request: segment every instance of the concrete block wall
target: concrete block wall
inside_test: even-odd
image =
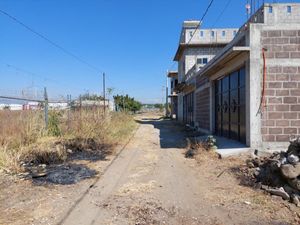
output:
[[[208,47],[202,46],[204,47],[193,48],[189,48],[184,51],[182,58],[185,62],[185,74],[187,74],[197,62],[197,58],[208,58],[208,61],[212,59],[223,47],[206,46]]]
[[[190,29],[185,29],[185,34],[184,32],[185,37],[184,40],[186,44],[189,40],[191,44],[192,43],[196,43],[205,44],[218,43],[222,44],[225,43],[229,43],[235,36],[238,29],[234,28],[214,29],[197,29],[196,32],[195,31],[195,29],[189,28]],[[195,33],[193,36],[194,31]],[[213,33],[214,35],[211,34]]]
[[[261,129],[262,137],[262,141],[267,142],[288,142],[290,137],[294,135],[300,136],[300,66],[299,62],[300,56],[300,30],[266,30],[261,32],[261,38],[262,46],[267,49],[266,57],[267,67],[266,90],[266,102],[267,106],[262,116],[262,125]]]
[[[207,87],[203,89],[197,92],[196,91],[195,114],[195,120],[196,124],[200,130],[204,130],[209,132],[210,128],[210,89],[211,88]]]
[[[281,4],[265,4],[264,9],[264,23],[269,25],[288,24],[295,23],[299,23],[300,17],[300,5],[295,3],[283,3]],[[288,7],[290,7],[292,12],[288,12]]]

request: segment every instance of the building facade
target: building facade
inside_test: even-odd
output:
[[[196,78],[195,74],[211,60],[215,57],[215,55],[223,49],[234,37],[239,29],[196,29],[200,26],[200,21],[184,21],[182,29],[179,44],[174,60],[178,62],[178,85],[176,89],[178,104],[178,120],[184,123],[194,126],[201,117],[201,112],[197,111],[196,103],[200,96],[195,92],[196,82]]]
[[[284,147],[288,144],[290,137],[300,135],[300,3],[274,3],[272,4],[264,4],[238,31],[227,45],[218,50],[209,62],[199,69],[193,70],[193,74],[187,79],[182,79],[183,84],[182,90],[188,88],[194,92],[194,102],[195,112],[193,124],[199,130],[210,134],[214,134],[239,141],[252,148],[261,148],[273,150]],[[179,74],[184,74],[180,69],[189,69],[190,64],[182,66],[182,58],[178,56],[179,67]],[[189,110],[184,104],[183,111]],[[184,90],[181,95],[185,96]],[[201,32],[201,29],[196,32]]]

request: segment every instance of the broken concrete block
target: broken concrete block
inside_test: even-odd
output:
[[[287,158],[288,162],[295,165],[296,164],[299,162],[299,157],[293,154],[289,155]]]
[[[299,191],[300,191],[300,180],[296,178],[292,179],[289,179],[288,182],[290,186]]]
[[[289,194],[285,192],[285,190],[281,187],[277,189],[273,188],[266,188],[265,190],[271,194],[276,195],[281,197],[285,200],[289,200],[290,198]]]
[[[300,207],[300,204],[299,195],[293,194],[292,193],[291,198],[292,202],[298,207]]]
[[[287,184],[285,185],[284,185],[283,189],[284,187],[284,189],[289,195],[294,194],[300,195],[300,191],[297,190],[291,187],[291,186]]]
[[[294,165],[290,164],[281,165],[280,170],[281,168],[281,172],[284,177],[288,179],[292,179],[298,177],[300,174],[300,163],[298,163]]]

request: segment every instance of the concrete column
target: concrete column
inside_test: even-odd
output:
[[[246,104],[247,102],[246,111],[246,119],[247,144],[252,148],[262,148],[261,125],[261,116],[258,112],[260,104],[261,94],[261,82],[262,74],[261,67],[262,69],[261,50],[261,25],[257,24],[249,24],[249,42],[251,50],[250,53],[250,57],[248,65],[246,69],[247,73],[246,74]]]

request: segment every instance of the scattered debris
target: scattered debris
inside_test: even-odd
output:
[[[209,136],[203,141],[199,141],[195,138],[193,139],[187,138],[187,150],[185,153],[185,157],[188,158],[193,158],[198,154],[201,152],[210,152],[215,153],[214,149],[215,150],[217,149],[216,144],[216,140],[213,136]]]
[[[246,163],[249,171],[251,171],[256,183],[260,184],[260,188],[273,195],[279,196],[283,198],[284,200],[288,200],[295,204],[295,205],[300,206],[300,160],[299,162],[300,154],[300,138],[296,138],[290,141],[290,145],[286,152],[277,152],[268,157],[249,159]]]

